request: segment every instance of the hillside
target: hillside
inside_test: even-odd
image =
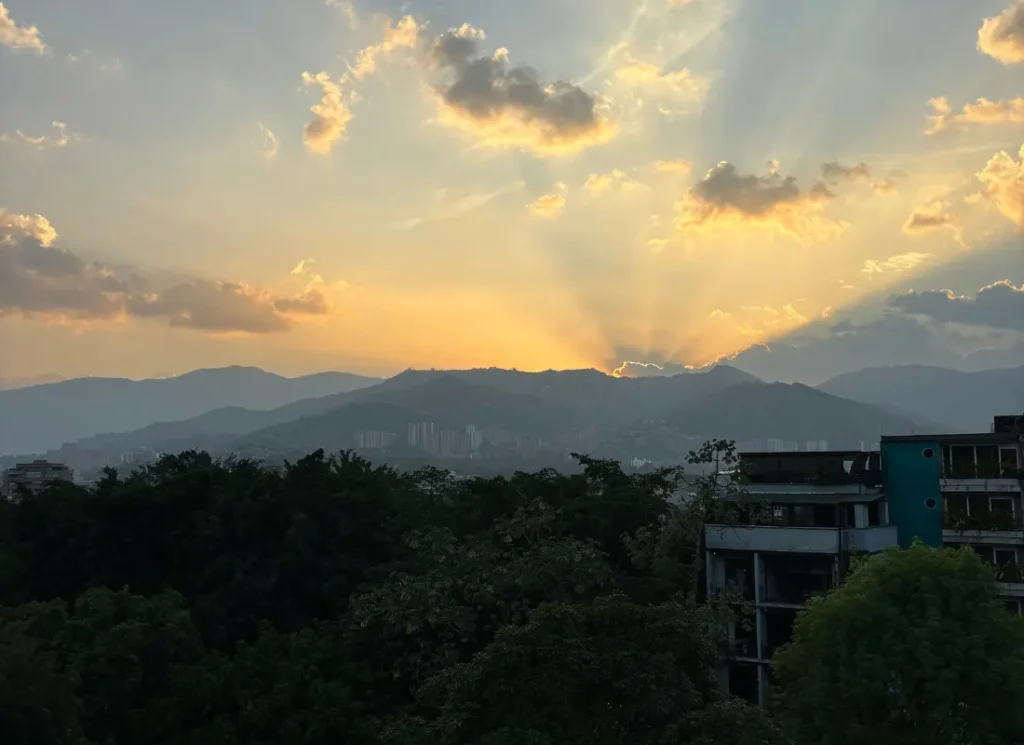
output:
[[[0,454],[40,452],[99,433],[126,432],[160,422],[180,421],[205,414],[215,408],[240,407],[256,410],[268,410],[301,400],[354,390],[376,383],[377,379],[339,372],[330,372],[295,378],[287,378],[252,367],[228,367],[218,369],[198,370],[177,377],[136,381],[116,378],[84,378],[0,391]]]
[[[699,439],[718,438],[745,440],[776,438],[804,443],[809,440],[827,440],[831,448],[858,448],[861,442],[874,444],[883,434],[894,435],[937,431],[948,428],[926,418],[897,413],[881,407],[844,399],[801,384],[763,383],[749,383],[738,385],[676,408],[666,415],[667,422],[686,434]]]
[[[914,365],[870,368],[838,376],[818,386],[822,391],[856,401],[888,406],[943,422],[954,431],[988,431],[994,415],[1024,412],[1024,367],[996,369],[977,372],[962,372],[941,368]]]

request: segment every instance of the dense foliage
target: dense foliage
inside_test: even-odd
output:
[[[995,575],[971,549],[936,551],[917,543],[905,551],[893,550],[865,559],[845,584],[826,597],[816,599],[796,621],[792,643],[773,657],[775,677],[779,684],[777,712],[804,741],[826,745],[856,745],[868,741],[881,745],[915,745],[919,743],[1017,745],[1024,732],[1024,624],[1006,612],[997,597]]]
[[[629,476],[614,463],[579,456],[582,473],[567,475],[549,471],[461,481],[433,468],[404,474],[346,453],[329,458],[319,451],[278,472],[244,460],[215,461],[204,453],[184,452],[122,478],[112,471],[90,489],[67,485],[0,505],[0,730],[5,745],[222,745],[334,745],[749,745],[788,742],[765,712],[722,694],[717,663],[726,650],[721,631],[732,606],[702,597],[703,524],[731,520],[757,506],[721,500],[717,475],[736,461],[730,444],[714,441],[690,456],[693,478],[676,469]],[[844,623],[823,604],[804,616],[784,677],[789,685]],[[814,724],[812,693],[796,685],[784,722],[801,734]],[[1012,649],[984,638],[976,645],[1012,656]],[[930,647],[935,671],[951,650]],[[1008,663],[1000,669],[1018,686],[1021,671]],[[991,582],[980,575],[983,588],[971,598],[992,597]],[[943,617],[941,602],[927,612]]]

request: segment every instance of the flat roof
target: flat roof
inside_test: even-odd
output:
[[[927,442],[943,444],[1016,444],[1016,436],[1011,433],[982,433],[899,435],[882,435],[882,442]]]
[[[783,457],[787,458],[798,457],[808,458],[837,457],[851,457],[868,456],[872,454],[879,454],[878,450],[843,450],[809,451],[770,451],[742,452],[738,453],[741,460],[748,457],[764,458],[775,457]]]

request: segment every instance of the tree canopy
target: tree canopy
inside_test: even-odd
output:
[[[1019,742],[1024,729],[1024,624],[1006,612],[998,595],[993,571],[971,549],[933,549],[916,542],[908,551],[891,550],[862,561],[845,583],[826,597],[815,599],[796,620],[792,642],[774,656],[774,676],[778,684],[776,710],[803,742],[837,745],[871,742],[880,745],[909,745],[921,743],[1008,745]]]
[[[797,641],[778,658],[785,704],[777,717],[726,695],[721,685],[728,619],[748,609],[703,594],[703,524],[755,517],[757,505],[723,500],[719,473],[736,463],[731,443],[716,441],[690,454],[688,467],[628,475],[617,463],[578,456],[583,472],[569,475],[550,470],[460,481],[435,468],[403,473],[344,452],[330,457],[319,450],[278,471],[239,458],[219,461],[202,452],[183,452],[124,476],[112,470],[93,486],[60,485],[14,502],[0,501],[0,731],[5,745],[525,745],[770,745],[810,733],[799,745],[846,743],[824,729],[832,721],[867,727],[870,707],[891,704],[875,676],[899,671],[897,688],[908,703],[887,710],[893,724],[946,704],[962,707],[927,742],[955,743],[965,722],[1000,743],[1019,729],[1018,712],[999,709],[1021,689],[1015,624],[994,600],[992,579],[975,559],[909,552],[865,564],[825,602],[813,605],[797,625]],[[839,710],[824,697],[845,690],[856,698]],[[942,694],[956,684],[977,685],[980,693]],[[959,645],[984,657],[976,671]],[[909,568],[887,579],[884,561]],[[881,651],[856,660],[857,644]]]

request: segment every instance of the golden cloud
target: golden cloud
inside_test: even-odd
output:
[[[674,106],[699,101],[706,87],[706,83],[695,78],[687,68],[671,72],[665,72],[654,64],[628,56],[625,62],[615,70],[614,76],[616,81],[629,87],[639,89],[649,94],[658,102],[659,110],[666,114],[675,113]]]
[[[958,239],[962,243],[959,222],[955,215],[949,212],[950,203],[942,200],[935,200],[928,204],[914,209],[908,217],[901,228],[903,233],[909,235],[919,235],[941,229],[950,229]]]
[[[977,49],[1006,65],[1024,62],[1024,0],[1015,0],[1012,5],[997,16],[985,19],[978,33]]]
[[[77,135],[68,133],[66,126],[63,122],[53,121],[51,126],[56,130],[55,134],[49,135],[31,136],[24,134],[21,130],[17,130],[12,134],[0,133],[0,142],[8,144],[20,144],[39,151],[62,148],[79,139]]]
[[[1003,215],[1013,222],[1020,228],[1024,228],[1024,144],[1018,152],[1019,161],[1003,150],[992,156],[981,171],[976,174],[976,178],[983,184],[987,196]]]
[[[403,16],[395,25],[389,18],[385,22],[382,40],[361,50],[357,56],[355,65],[351,69],[352,76],[357,79],[361,79],[376,70],[379,58],[398,49],[414,49],[417,44],[421,27],[412,15]]]
[[[808,190],[800,190],[794,177],[782,177],[776,172],[764,176],[740,174],[734,165],[723,161],[709,171],[675,206],[677,228],[685,232],[705,232],[718,228],[734,228],[751,227],[765,229],[803,241],[824,239],[841,233],[846,228],[846,223],[826,218],[822,213],[834,195],[823,182],[816,182]]]
[[[0,207],[0,245],[11,245],[25,237],[31,238],[44,247],[50,247],[58,237],[57,232],[47,218],[39,214],[28,215],[8,213]]]
[[[590,173],[584,183],[584,189],[593,194],[597,194],[611,190],[631,191],[642,186],[640,182],[630,179],[626,173],[618,169],[602,174]]]
[[[862,272],[870,274],[876,274],[897,273],[911,270],[931,257],[929,253],[909,252],[891,256],[884,260],[866,260]]]
[[[930,125],[925,134],[931,135],[947,129],[951,125],[965,126],[975,124],[987,125],[1013,123],[1024,123],[1024,98],[1018,98],[996,101],[980,98],[974,103],[965,104],[960,113],[953,113],[948,101],[944,96],[927,101],[934,113],[927,117]]]
[[[887,196],[894,194],[896,191],[896,187],[892,178],[888,177],[871,183],[871,187],[878,195]]]
[[[689,173],[693,166],[692,162],[684,160],[659,160],[655,162],[655,168],[658,172],[667,173],[671,173],[683,175]]]
[[[38,27],[25,25],[18,25],[11,16],[4,3],[0,1],[0,45],[13,49],[26,49],[41,53],[46,52],[47,48],[41,39]]]
[[[335,83],[327,72],[314,73],[302,72],[302,80],[306,86],[318,86],[324,91],[320,102],[310,107],[310,111],[315,117],[305,125],[303,135],[304,143],[309,151],[318,154],[329,154],[334,144],[346,135],[347,126],[352,117],[352,112],[346,104],[340,83],[344,83],[345,79]]]
[[[171,325],[217,332],[263,333],[288,330],[294,317],[327,314],[330,310],[325,285],[320,277],[313,277],[302,292],[294,296],[280,295],[244,283],[191,278],[162,281],[152,274],[84,260],[76,254],[53,245],[58,235],[47,219],[39,215],[19,215],[0,211],[0,316],[40,317],[50,321],[80,321],[134,318],[162,318]]]
[[[466,24],[439,36],[434,45],[432,59],[438,68],[454,75],[450,81],[437,87],[440,121],[473,134],[481,143],[490,147],[527,149],[544,156],[570,153],[611,140],[616,134],[616,126],[600,112],[597,97],[568,82],[541,83],[535,71],[525,66],[509,67],[507,50],[501,48],[491,56],[479,55],[479,41],[485,36],[478,30]]]
[[[552,219],[560,216],[564,211],[567,201],[563,195],[555,193],[542,195],[527,206],[531,214],[538,218]]]

